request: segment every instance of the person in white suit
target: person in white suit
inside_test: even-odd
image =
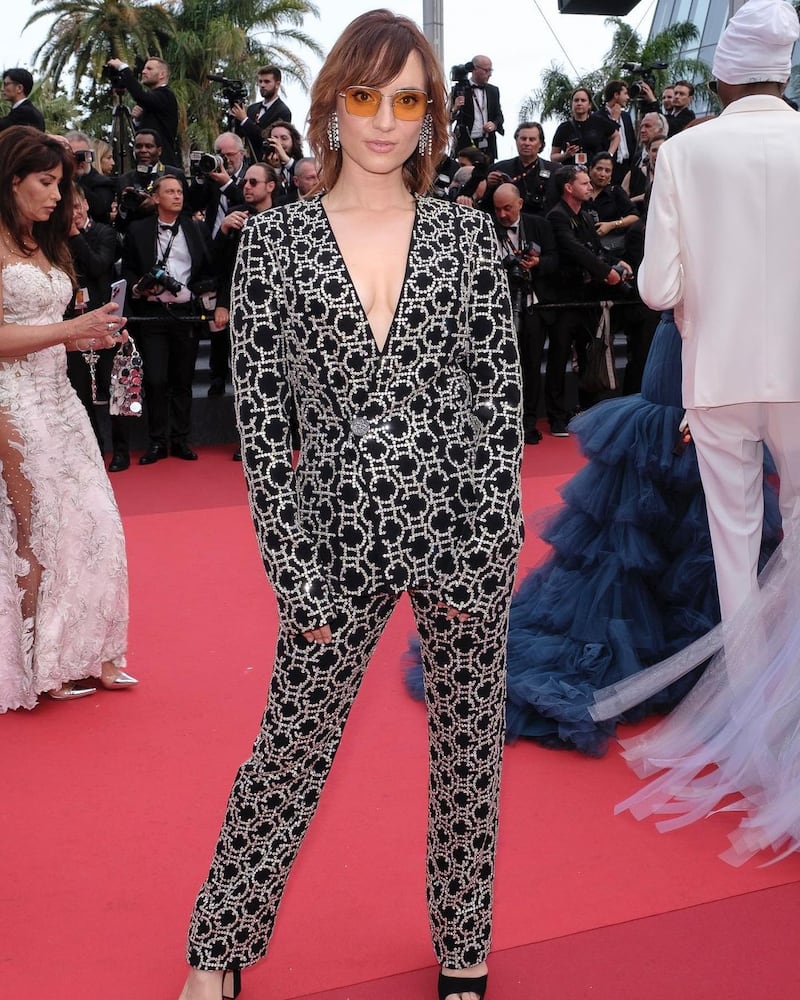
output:
[[[712,69],[724,111],[715,119],[681,133],[661,146],[648,215],[644,261],[637,276],[641,296],[652,309],[674,309],[682,337],[683,399],[705,489],[723,621],[730,619],[755,586],[763,513],[762,486],[764,442],[775,458],[780,478],[780,502],[785,531],[800,522],[800,285],[797,268],[800,209],[796,180],[800,177],[800,116],[781,99],[790,74],[792,48],[800,33],[797,12],[785,0],[748,0],[730,20],[717,47]]]

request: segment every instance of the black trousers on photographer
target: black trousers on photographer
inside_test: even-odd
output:
[[[199,324],[171,318],[155,319],[134,326],[134,336],[143,360],[143,381],[145,408],[150,445],[187,445],[191,428],[192,390],[198,347]]]
[[[523,426],[526,437],[536,429],[536,425],[541,389],[541,368],[547,332],[543,322],[541,313],[536,311],[531,305],[514,311],[514,323],[517,336],[523,387]]]
[[[105,450],[105,446],[101,429],[92,395],[91,376],[90,368],[81,352],[70,350],[67,354],[67,369],[69,380],[86,410],[102,456]],[[117,347],[97,351],[98,357],[96,368],[96,392],[100,405],[108,407],[112,366]],[[130,426],[138,418],[127,416],[110,416],[111,449],[114,455],[129,455]]]

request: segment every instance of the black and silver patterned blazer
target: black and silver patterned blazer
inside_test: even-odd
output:
[[[432,584],[447,604],[469,611],[485,610],[510,587],[521,539],[519,477],[521,456],[520,375],[506,278],[498,263],[493,230],[485,214],[431,198],[418,199],[404,285],[385,347],[379,352],[319,197],[257,215],[244,228],[234,275],[231,316],[236,403],[251,510],[267,573],[277,595],[282,624],[299,632],[336,619],[336,593],[376,593]],[[297,469],[292,468],[290,414],[294,398],[303,442]]]

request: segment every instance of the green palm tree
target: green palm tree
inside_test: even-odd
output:
[[[698,38],[698,28],[689,21],[671,25],[646,41],[629,25],[618,17],[607,18],[605,23],[614,27],[611,45],[603,60],[602,66],[578,79],[571,78],[560,66],[553,64],[542,72],[540,85],[521,106],[520,121],[541,115],[545,119],[565,120],[571,116],[570,95],[577,87],[584,87],[597,98],[608,79],[631,79],[630,71],[623,69],[624,62],[646,67],[658,63],[667,63],[667,68],[653,71],[656,95],[668,83],[678,79],[698,80],[704,81],[696,86],[696,95],[710,107],[716,101],[704,85],[710,73],[707,65],[701,60],[684,58],[681,53],[686,46]]]
[[[107,82],[101,78],[104,63],[113,56],[133,64],[135,56],[159,55],[170,64],[171,84],[178,97],[181,117],[180,130],[184,152],[193,145],[209,148],[225,116],[225,105],[218,88],[207,81],[208,74],[220,74],[245,81],[253,80],[257,66],[267,63],[278,65],[286,76],[307,88],[311,75],[301,53],[305,50],[322,57],[320,46],[302,29],[307,16],[318,17],[318,10],[312,0],[165,0],[158,4],[141,0],[33,0],[37,7],[25,27],[47,17],[55,18],[48,37],[33,56],[40,74],[50,78],[55,86],[64,74],[72,73],[72,96],[80,100],[85,112],[79,124],[98,136],[109,133],[112,100]]]
[[[308,88],[311,73],[297,50],[307,50],[317,56],[322,56],[322,49],[303,29],[305,17],[318,17],[318,8],[309,0],[184,0],[175,17],[175,30],[165,50],[165,57],[170,64],[172,85],[178,97],[181,110],[181,133],[185,150],[194,146],[208,149],[225,119],[226,106],[218,86],[207,81],[208,74],[218,74],[247,83],[255,78],[257,68],[264,64],[274,64],[280,67],[284,75]]]
[[[132,62],[137,53],[162,55],[164,46],[174,30],[174,18],[167,5],[159,3],[143,3],[139,0],[34,0],[37,9],[27,21],[25,28],[46,17],[54,18],[48,37],[36,51],[33,58],[41,75],[49,77],[55,87],[67,71],[72,75],[72,97],[90,97],[107,85],[101,81],[102,67],[108,59],[114,57]]]

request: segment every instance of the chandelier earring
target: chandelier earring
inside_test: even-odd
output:
[[[334,110],[329,116],[327,128],[327,134],[330,151],[338,151],[340,148],[338,113]]]
[[[420,155],[424,155],[431,156],[433,151],[433,125],[431,113],[427,113],[424,118],[420,131],[418,149]]]

